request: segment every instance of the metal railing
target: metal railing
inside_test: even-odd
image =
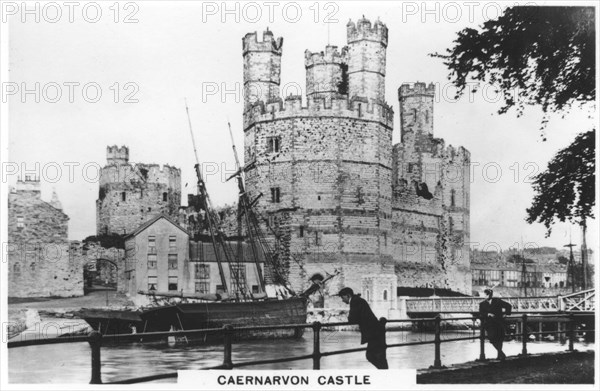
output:
[[[106,383],[102,383],[101,372],[101,349],[104,341],[122,343],[138,341],[145,339],[164,337],[188,337],[211,334],[222,336],[223,342],[223,361],[220,365],[198,368],[199,370],[220,369],[230,369],[251,366],[312,359],[314,371],[321,369],[321,357],[366,351],[366,347],[321,352],[321,332],[324,327],[329,328],[352,325],[346,322],[326,323],[313,323],[260,326],[234,327],[230,325],[218,328],[184,331],[154,332],[131,334],[108,335],[104,336],[95,330],[87,336],[77,336],[8,342],[8,348],[15,348],[27,346],[69,343],[88,342],[91,349],[91,377],[90,384],[131,384],[178,377],[176,372],[127,379]],[[310,328],[313,332],[313,350],[311,354],[280,358],[236,362],[232,361],[233,345],[233,337],[236,332],[279,330],[296,330]],[[549,334],[566,335],[569,341],[568,350],[574,351],[577,319],[589,315],[579,314],[545,315],[530,316],[525,314],[518,316],[506,316],[507,323],[517,323],[521,325],[520,330],[515,336],[522,338],[522,351],[520,356],[527,356],[527,344],[530,336]],[[442,339],[443,323],[477,319],[473,317],[451,318],[444,319],[439,315],[433,318],[420,318],[397,320],[384,320],[388,323],[405,323],[428,322],[434,326],[434,339],[425,341],[414,341],[399,343],[387,344],[387,348],[393,348],[405,346],[434,344],[434,362],[430,368],[443,368],[441,360],[441,343],[480,339],[480,354],[478,360],[486,360],[485,351],[485,329],[480,327],[479,335],[474,335],[463,337]],[[531,332],[526,325],[534,322],[558,323],[557,331],[547,331]],[[579,329],[578,332],[589,332],[595,329]],[[566,330],[560,327],[561,323],[567,325]]]
[[[595,312],[595,289],[585,290],[568,295],[552,297],[545,296],[539,297],[504,297],[502,299],[512,304],[512,313],[527,312],[553,313],[560,312]],[[482,299],[481,297],[430,297],[428,298],[410,298],[406,299],[407,312],[412,314],[425,313],[477,313],[479,310],[479,305]]]

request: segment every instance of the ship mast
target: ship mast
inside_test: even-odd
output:
[[[238,219],[238,235],[241,239],[242,233],[241,221],[242,215],[246,223],[248,236],[254,259],[256,266],[257,274],[260,286],[260,292],[265,292],[265,283],[262,271],[260,265],[259,253],[251,224],[251,214],[250,203],[245,188],[242,176],[242,171],[240,164],[238,155],[233,136],[230,123],[228,120],[228,128],[231,139],[233,152],[235,158],[237,177],[237,181],[239,190]],[[238,244],[238,249],[241,249],[241,243]]]
[[[187,118],[193,146],[196,161],[195,168],[198,182],[197,183],[197,190],[202,203],[202,207],[206,213],[206,217],[208,222],[208,227],[214,250],[218,266],[221,282],[224,292],[228,293],[227,285],[216,238],[216,228],[212,219],[210,201],[203,178],[201,173],[194,135],[193,133],[187,100],[185,102]]]

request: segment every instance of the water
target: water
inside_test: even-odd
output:
[[[198,369],[221,364],[223,359],[223,346],[189,346],[182,344],[171,346],[165,344],[131,344],[120,346],[106,346],[102,348],[102,381],[107,382],[142,376],[173,372],[179,369]],[[91,358],[89,345],[85,342],[55,345],[43,345],[8,349],[9,383],[89,383],[91,372]],[[239,342],[233,345],[233,362],[267,359],[312,354],[313,334],[308,329],[303,338],[298,340],[268,340]],[[426,368],[434,363],[434,344],[389,348],[387,354],[390,368]],[[449,365],[474,360],[479,357],[479,339],[441,343],[441,365]],[[360,336],[358,332],[321,331],[321,352],[360,347]],[[321,369],[369,369],[374,368],[365,360],[365,351],[349,354],[329,356],[321,359]],[[418,341],[433,341],[433,332],[387,331],[387,344]],[[312,359],[299,361],[248,367],[241,369],[312,369]],[[532,342],[526,345],[530,354],[567,350],[568,345],[555,342]],[[504,350],[508,356],[520,354],[522,346],[521,342],[511,341],[505,343]],[[445,331],[441,339],[464,337],[476,335],[467,331]],[[488,358],[495,358],[496,352],[490,344],[486,342],[486,354]],[[593,344],[576,343],[575,349],[593,349]]]

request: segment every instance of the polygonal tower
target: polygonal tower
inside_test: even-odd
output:
[[[369,274],[394,274],[393,260],[387,250],[391,221],[391,190],[393,111],[384,101],[385,49],[387,42],[387,28],[379,21],[373,27],[364,17],[354,29],[349,28],[348,46],[339,50],[334,46],[327,46],[323,52],[305,52],[307,92],[305,107],[300,96],[279,97],[272,95],[273,89],[259,102],[246,106],[244,113],[245,164],[254,162],[246,177],[246,184],[252,198],[259,196],[257,206],[278,232],[285,266],[293,289],[297,292],[308,287],[310,277],[318,273],[323,275],[338,270],[341,275],[325,288],[331,293],[345,285],[361,290],[361,276]],[[264,56],[262,61],[248,61],[244,50],[245,84],[251,80],[247,75],[273,75],[272,61],[281,59],[273,53]],[[280,40],[271,40],[277,52],[281,52]],[[255,35],[246,35],[244,42],[248,41],[253,44]]]
[[[102,168],[99,184],[99,195],[96,202],[97,216],[97,235],[110,234],[128,234],[145,222],[158,214],[165,214],[177,220],[179,207],[181,203],[181,173],[180,169],[168,165],[160,166],[156,164],[129,164],[129,151],[128,147],[107,146],[107,165]]]
[[[386,50],[388,42],[388,29],[381,21],[377,20],[372,27],[370,20],[363,17],[356,22],[349,21],[347,25],[348,53],[348,71],[349,97],[363,97],[381,102],[385,101]]]
[[[260,101],[266,103],[279,97],[280,74],[281,68],[281,59],[283,38],[275,39],[272,32],[267,29],[263,34],[262,40],[258,40],[257,32],[246,34],[242,41],[243,45],[244,74],[244,99],[246,107]]]

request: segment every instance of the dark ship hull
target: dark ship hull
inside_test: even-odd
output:
[[[274,300],[239,302],[218,302],[184,303],[151,308],[137,311],[83,309],[77,315],[82,318],[95,330],[105,335],[125,334],[177,330],[192,330],[218,328],[228,325],[235,327],[280,325],[285,324],[299,324],[306,323],[306,298],[299,297],[280,300]],[[236,331],[233,337],[237,340],[276,338],[300,338],[303,332],[303,327],[293,329],[278,329],[253,331],[247,330]],[[221,337],[214,333],[208,333],[177,338],[186,341],[199,340],[203,342],[219,341]],[[155,338],[144,337],[144,342],[168,340],[166,337]]]

